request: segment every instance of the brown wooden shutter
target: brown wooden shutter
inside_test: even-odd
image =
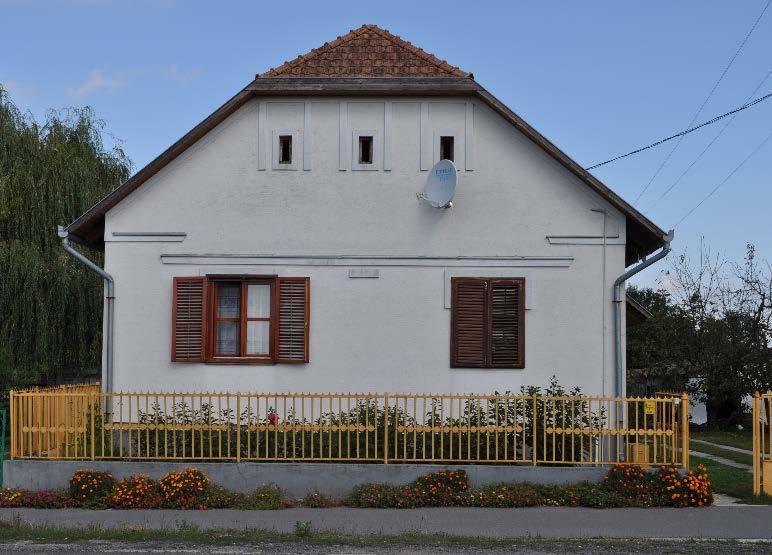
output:
[[[306,277],[278,277],[277,281],[278,291],[278,311],[277,356],[276,361],[280,363],[304,363],[309,361],[309,330],[310,280]]]
[[[179,362],[200,362],[204,360],[204,354],[206,319],[206,277],[174,277],[173,286],[172,331],[172,361]]]
[[[483,367],[487,365],[486,354],[488,349],[487,344],[487,283],[485,279],[465,278],[452,278],[452,291],[451,310],[452,314],[451,335],[451,367]]]
[[[524,283],[523,279],[491,279],[489,283],[490,313],[490,349],[489,366],[494,367],[501,367],[505,368],[522,367],[524,360],[523,345]]]

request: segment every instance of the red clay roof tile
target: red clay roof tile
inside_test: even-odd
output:
[[[310,52],[258,76],[262,78],[293,77],[452,77],[469,78],[473,76],[459,69],[392,34],[374,25],[367,24]]]

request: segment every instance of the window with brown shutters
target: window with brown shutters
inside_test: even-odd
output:
[[[278,289],[278,335],[277,362],[288,363],[299,363],[308,362],[309,300],[309,278],[280,277],[277,281]]]
[[[523,278],[464,278],[460,277],[451,279],[451,366],[473,368],[524,368],[524,309],[525,283]]]
[[[179,362],[271,363],[308,363],[308,349],[310,281],[307,277],[237,276],[174,277],[172,360]]]
[[[199,362],[204,360],[205,346],[206,299],[206,279],[202,277],[175,277],[173,281],[172,336],[172,360],[178,362]]]

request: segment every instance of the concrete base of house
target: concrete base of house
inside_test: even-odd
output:
[[[345,496],[356,486],[364,483],[405,484],[426,473],[443,469],[464,470],[468,473],[472,487],[508,482],[527,482],[545,484],[568,484],[586,481],[598,482],[606,475],[607,467],[559,467],[516,465],[465,465],[401,464],[301,463],[187,463],[165,462],[8,460],[3,462],[3,487],[36,490],[66,488],[73,473],[78,470],[110,471],[117,480],[136,474],[144,474],[153,479],[160,479],[165,473],[193,466],[205,472],[213,482],[230,490],[248,493],[260,485],[273,484],[281,488],[289,497],[301,497],[312,490],[333,497]]]

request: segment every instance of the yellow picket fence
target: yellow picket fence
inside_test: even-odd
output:
[[[84,391],[62,390],[11,392],[11,457],[17,459],[121,460],[378,462],[385,463],[506,463],[564,465],[627,464],[666,464],[688,467],[689,402],[686,395],[665,395],[648,398],[568,396],[399,394],[234,393],[104,393],[93,387]]]
[[[755,495],[765,494],[772,495],[772,391],[763,394],[755,393],[753,400],[753,491]]]

